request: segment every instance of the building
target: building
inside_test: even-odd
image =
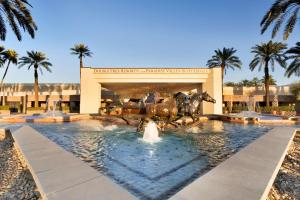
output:
[[[223,100],[225,105],[227,105],[231,103],[234,105],[238,104],[242,104],[247,105],[250,101],[254,102],[258,105],[263,106],[265,106],[265,91],[264,86],[252,87],[229,87],[225,86],[223,89]],[[274,86],[270,86],[269,92],[271,104],[275,106],[285,106],[289,105],[294,104],[296,99],[295,99],[294,95],[290,93],[290,86],[286,85],[287,86],[276,86],[272,85]],[[273,104],[278,104],[276,105]]]
[[[91,68],[85,67],[81,69],[81,82],[80,89],[81,93],[80,98],[80,113],[98,113],[102,106],[101,101],[101,96],[103,87],[116,93],[122,100],[131,96],[135,96],[137,98],[143,98],[148,92],[161,91],[167,93],[175,93],[182,90],[197,90],[198,92],[202,92],[206,91],[210,96],[216,100],[216,103],[202,102],[201,109],[202,114],[222,114],[222,83],[221,68]]]
[[[91,113],[98,113],[100,108],[105,106],[107,102],[115,101],[120,98],[123,101],[130,98],[143,98],[147,93],[156,91],[162,95],[173,94],[179,91],[183,91],[187,92],[193,90],[200,92],[207,92],[218,101],[214,104],[205,102],[202,103],[202,114],[218,114],[222,113],[221,91],[221,72],[220,68],[214,68],[210,69],[204,68],[81,68],[81,84],[71,83],[57,83],[39,84],[39,107],[45,111],[53,106],[53,102],[60,101],[60,109],[70,112]],[[26,107],[29,111],[34,105],[34,91],[33,84],[5,84],[1,93],[1,108],[9,107],[11,111],[26,112]],[[223,106],[234,105],[246,105],[251,101],[261,106],[265,105],[264,92],[264,86],[258,87],[223,87]],[[270,100],[272,104],[285,105],[290,105],[295,103],[295,97],[290,93],[289,86],[270,86]]]

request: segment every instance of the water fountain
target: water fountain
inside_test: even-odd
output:
[[[47,111],[45,115],[53,117],[60,116],[61,116],[64,114],[60,111],[56,111],[57,106],[60,102],[61,104],[61,99],[51,101],[53,102],[52,111],[49,103],[50,99],[48,97],[47,102]]]
[[[157,142],[161,140],[161,137],[160,139],[159,134],[157,126],[155,122],[151,120],[152,121],[149,121],[145,127],[144,133],[143,136],[143,141],[151,143]]]

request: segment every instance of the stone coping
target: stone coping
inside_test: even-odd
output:
[[[184,188],[172,197],[169,199],[174,200],[193,200],[197,199],[214,200],[222,199],[223,200],[265,200],[274,181],[290,145],[297,130],[291,127],[278,127],[271,130],[237,153],[213,169]]]
[[[24,126],[12,133],[15,145],[23,156],[42,196],[46,200],[53,200],[70,199],[75,200],[104,199],[108,200],[121,199],[136,199],[134,196],[104,175],[101,174],[76,157],[72,154],[68,152],[29,126]]]
[[[280,124],[285,125],[283,124],[290,125],[300,124],[300,119],[297,117],[291,117],[287,119],[272,119],[268,120],[260,119],[256,117],[248,117],[229,115],[224,115],[212,114],[214,115],[209,115],[209,119],[213,119],[230,122],[233,123],[252,124],[267,124],[265,125],[271,124],[269,125],[276,124]],[[279,117],[281,117],[280,115]]]
[[[24,118],[27,117],[35,116],[33,115],[20,115],[5,117],[1,119],[0,118],[0,122],[11,123],[51,123],[70,122],[88,119],[92,118],[91,117],[90,115],[76,114],[73,115],[59,116],[49,117],[47,116],[39,118]]]

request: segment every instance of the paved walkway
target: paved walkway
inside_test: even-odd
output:
[[[66,151],[35,130],[28,126],[25,126],[12,133],[15,141],[16,145],[23,155],[31,172],[43,199],[54,200],[70,199],[75,200],[90,200],[99,199],[112,200],[121,199],[123,200],[132,199],[136,198],[126,190],[121,187],[108,178],[86,164],[72,154]]]
[[[180,191],[171,198],[173,200],[193,200],[197,199],[214,200],[261,200],[265,200],[281,165],[291,142],[295,134],[295,128],[289,127],[279,127],[273,129],[216,167]]]

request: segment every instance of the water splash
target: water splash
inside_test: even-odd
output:
[[[157,142],[161,140],[161,137],[160,139],[159,134],[156,123],[152,121],[148,121],[150,122],[146,125],[143,137],[143,141],[151,143]]]

